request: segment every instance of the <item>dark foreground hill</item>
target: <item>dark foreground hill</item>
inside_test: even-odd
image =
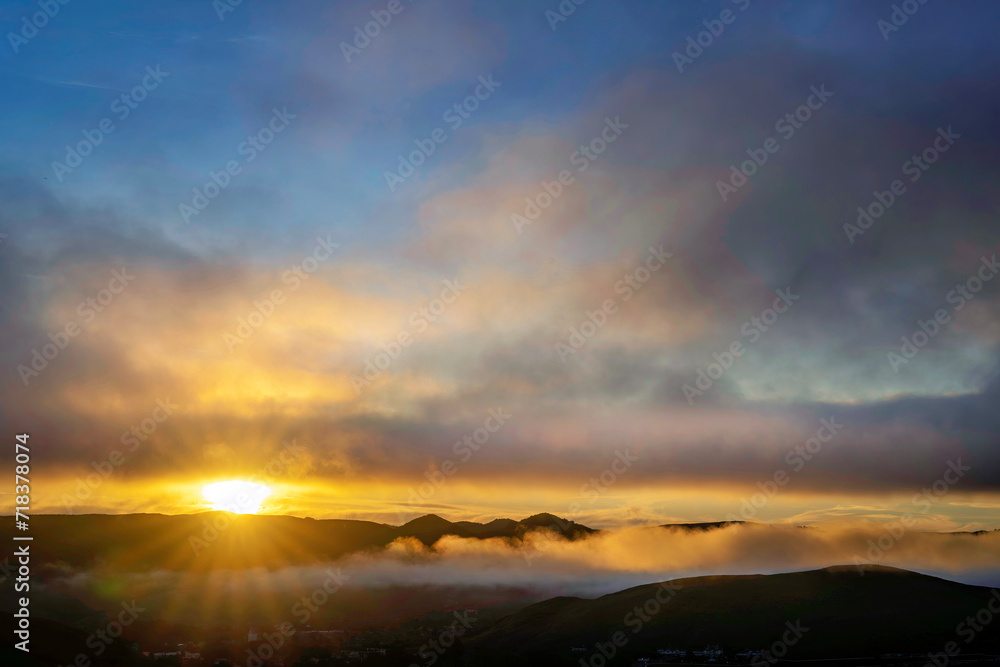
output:
[[[464,643],[464,656],[468,665],[573,665],[605,663],[590,657],[614,652],[607,664],[631,665],[636,658],[656,657],[658,649],[700,650],[717,644],[731,656],[744,651],[769,649],[774,643],[789,640],[787,651],[776,649],[788,659],[841,658],[895,653],[924,654],[944,651],[947,643],[953,641],[967,659],[977,653],[1000,654],[1000,614],[989,611],[989,603],[1000,612],[1000,592],[891,568],[869,566],[863,575],[853,565],[813,571],[770,575],[700,577],[673,581],[676,589],[657,584],[640,586],[595,599],[555,598],[527,607]],[[979,632],[966,619],[979,613]],[[614,647],[614,635],[620,632],[619,645]],[[989,616],[993,624],[980,624]]]
[[[426,515],[400,526],[353,520],[319,520],[286,516],[236,515],[224,512],[207,512],[191,515],[132,514],[128,515],[34,515],[31,520],[33,564],[62,562],[81,569],[103,563],[128,572],[158,569],[178,571],[198,571],[260,567],[275,569],[286,566],[329,562],[353,552],[382,548],[399,538],[412,537],[430,547],[446,535],[480,539],[493,538],[519,540],[532,531],[549,530],[567,539],[577,539],[599,531],[547,514],[541,514],[521,520],[500,519],[484,524],[469,522],[450,522],[435,515]],[[13,521],[4,534],[8,540]]]
[[[94,634],[47,619],[35,617],[31,619],[30,639],[27,645],[28,653],[13,647],[14,641],[7,641],[0,649],[0,663],[6,667],[50,667],[66,665],[85,665],[89,667],[156,667],[156,662],[144,657],[121,638],[109,638],[106,643]],[[10,613],[0,613],[4,627],[16,627],[16,621]]]

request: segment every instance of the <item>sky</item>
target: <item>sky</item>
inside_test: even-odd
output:
[[[419,0],[361,3],[202,0],[151,5],[69,2],[41,19],[37,3],[2,1],[0,58],[0,317],[0,420],[6,434],[30,433],[34,512],[197,512],[208,508],[201,488],[214,481],[253,480],[271,488],[263,512],[398,523],[426,513],[480,521],[549,512],[600,528],[733,518],[800,525],[911,520],[929,531],[1000,529],[1000,416],[997,184],[999,51],[993,38],[1000,7],[990,2],[912,4],[908,15],[887,2],[494,2]]]

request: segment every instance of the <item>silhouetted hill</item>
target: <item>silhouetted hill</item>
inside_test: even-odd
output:
[[[595,642],[608,643],[615,632],[622,631],[629,643],[617,652],[622,665],[641,656],[654,657],[658,648],[701,649],[714,643],[730,651],[767,648],[789,630],[788,622],[807,629],[788,650],[788,659],[869,656],[885,653],[941,651],[947,642],[956,641],[966,654],[981,652],[1000,654],[1000,621],[986,627],[967,645],[955,627],[1000,596],[988,588],[966,585],[898,569],[869,566],[862,576],[854,565],[813,571],[770,575],[696,577],[671,582],[679,588],[672,594],[660,584],[644,585],[594,599],[559,597],[535,604],[507,617],[487,631],[467,640],[465,646],[470,665],[533,664],[564,664],[563,658],[586,659],[596,651]],[[587,647],[585,652],[571,653],[571,647]]]
[[[717,522],[676,523],[668,524],[664,524],[658,527],[670,529],[678,529],[690,531],[706,531],[733,525],[742,525],[752,522],[740,521],[719,521]]]
[[[454,524],[433,513],[414,519],[395,530],[397,536],[408,536],[415,537],[431,545],[447,533],[467,537],[470,531],[460,524]]]
[[[111,643],[105,643],[90,633],[45,618],[31,617],[29,653],[13,648],[13,640],[8,639],[0,649],[0,664],[11,667],[52,667],[58,665],[86,664],[95,667],[151,667],[157,663],[132,649],[129,643],[120,639],[109,638]],[[0,613],[4,627],[16,627],[15,618],[9,613]],[[86,662],[76,662],[82,653]]]
[[[571,521],[567,521],[550,513],[539,513],[521,521],[521,525],[531,529],[537,529],[542,528],[551,530],[571,540],[578,539],[601,531],[596,530]]]
[[[32,517],[32,533],[35,538],[32,548],[33,563],[63,563],[76,567],[89,567],[101,562],[130,572],[153,569],[202,571],[210,569],[260,567],[275,569],[288,565],[329,562],[353,552],[382,548],[401,537],[414,537],[430,547],[446,535],[480,539],[503,538],[518,540],[534,530],[551,530],[572,541],[598,531],[545,513],[521,521],[498,519],[485,524],[470,522],[450,522],[436,515],[425,515],[398,527],[374,522],[351,520],[319,520],[286,516],[235,515],[223,512],[207,512],[193,515],[132,514],[128,515],[36,515]],[[3,533],[9,539],[10,525]]]
[[[396,535],[400,537],[415,537],[428,545],[432,545],[443,536],[452,535],[467,538],[487,539],[492,538],[522,539],[527,533],[537,530],[547,530],[552,531],[569,540],[575,540],[601,531],[546,513],[542,513],[517,521],[509,519],[497,519],[485,524],[465,521],[457,522],[450,522],[434,514],[425,515],[403,525],[396,530]]]

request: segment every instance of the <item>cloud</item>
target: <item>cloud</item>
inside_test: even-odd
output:
[[[950,461],[961,457],[974,468],[956,492],[992,502],[1000,481],[996,410],[997,285],[989,284],[924,351],[896,373],[885,359],[1000,242],[995,227],[994,94],[977,86],[995,68],[992,59],[959,71],[951,60],[927,72],[918,61],[896,68],[862,50],[764,31],[768,48],[699,62],[698,78],[682,76],[650,56],[619,62],[553,108],[520,109],[528,78],[506,80],[494,114],[480,115],[391,203],[383,191],[347,197],[355,182],[332,180],[322,161],[346,154],[351,171],[378,175],[399,149],[372,138],[386,129],[418,136],[439,120],[429,112],[478,76],[517,64],[512,25],[486,16],[467,3],[425,2],[408,7],[350,64],[338,46],[369,11],[333,8],[320,21],[303,9],[270,31],[271,14],[245,7],[252,34],[277,38],[232,46],[233,70],[219,87],[231,96],[237,125],[254,129],[279,99],[302,104],[302,130],[231,206],[218,202],[226,223],[178,232],[175,194],[164,182],[173,170],[203,174],[206,162],[169,161],[141,187],[120,171],[108,173],[108,191],[79,198],[24,176],[0,180],[2,320],[3,416],[51,443],[49,475],[71,488],[165,397],[182,406],[107,484],[106,508],[191,507],[202,476],[253,474],[292,438],[310,452],[309,463],[288,485],[283,506],[304,513],[306,496],[325,511],[380,512],[404,499],[499,405],[516,416],[432,503],[491,511],[495,490],[536,484],[545,502],[566,503],[625,446],[640,454],[643,465],[616,483],[615,493],[641,496],[640,517],[679,514],[653,505],[657,488],[703,489],[737,503],[815,434],[819,419],[837,418],[845,428],[794,480],[789,496],[907,495],[935,481]],[[329,224],[331,205],[302,195],[316,182],[343,198],[335,213],[365,222],[357,246],[347,247],[294,289],[283,276],[313,249],[274,241],[305,238],[302,226]],[[900,173],[901,165],[949,124],[963,137],[854,245],[842,228]],[[123,265],[135,271],[136,279],[25,387],[18,372]],[[725,202],[717,186],[821,84],[835,95]],[[576,179],[520,235],[511,220],[566,168]],[[748,350],[691,406],[683,391],[736,341]],[[779,288],[801,294],[801,300],[751,344],[742,327],[770,307]],[[673,257],[626,301],[618,283],[660,246]],[[618,310],[564,362],[556,350],[610,298]],[[581,172],[572,157],[619,117],[629,127]],[[358,392],[355,380],[403,332],[414,341]],[[255,195],[266,190],[296,213],[296,223],[270,220]],[[287,298],[243,339],[237,330],[276,290]],[[455,279],[468,287],[432,321],[421,313]],[[133,492],[143,481],[175,486],[169,503]],[[364,484],[376,487],[367,506],[346,505]],[[323,485],[344,489],[322,506]],[[962,108],[941,103],[955,94]]]
[[[992,586],[1000,585],[1000,532],[979,535],[923,533],[905,529],[892,539],[886,525],[872,524],[813,528],[748,525],[705,531],[653,528],[633,528],[568,542],[533,532],[524,543],[445,537],[429,549],[413,539],[399,539],[382,552],[351,555],[335,563],[267,571],[262,569],[228,570],[205,574],[150,572],[125,574],[105,571],[49,572],[46,586],[98,606],[135,598],[166,620],[188,624],[233,622],[246,623],[258,619],[302,622],[295,604],[335,576],[340,583],[323,600],[319,614],[333,623],[396,622],[443,608],[484,607],[501,602],[522,602],[558,595],[594,597],[642,584],[708,574],[763,574],[869,562],[872,554],[880,565],[899,567],[973,584]],[[385,600],[398,598],[398,605],[385,605]]]

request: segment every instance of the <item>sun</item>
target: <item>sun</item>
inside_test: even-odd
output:
[[[262,509],[264,500],[271,495],[271,489],[263,484],[245,481],[234,480],[211,483],[203,487],[202,492],[203,497],[209,502],[214,510],[225,511],[243,514],[256,514]]]

